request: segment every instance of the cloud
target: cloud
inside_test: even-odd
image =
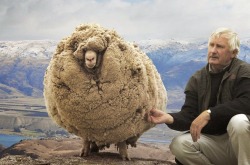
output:
[[[86,23],[93,22],[98,23],[107,28],[114,29],[123,37],[128,40],[133,41],[148,39],[165,39],[174,38],[178,39],[201,38],[207,38],[210,33],[218,27],[222,26],[231,28],[235,30],[243,37],[250,37],[249,31],[250,27],[250,23],[248,20],[250,16],[249,10],[250,6],[249,0],[241,0],[235,1],[231,0],[217,1],[202,0],[202,1],[191,0],[187,1],[183,0],[139,0],[135,1],[131,0],[55,0],[11,0],[2,0],[0,3],[0,40],[14,40],[37,39],[54,39],[58,40],[71,34],[75,27],[81,23]]]

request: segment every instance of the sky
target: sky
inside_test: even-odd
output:
[[[227,27],[233,29],[238,33],[240,38],[250,38],[250,0],[157,0],[0,0],[0,41],[23,40],[60,40],[70,35],[79,24],[90,23],[96,23],[108,29],[116,30],[120,36],[129,41],[138,41],[152,39],[158,39],[165,40],[169,39],[184,40],[188,40],[204,38],[208,38],[212,31],[219,27]]]

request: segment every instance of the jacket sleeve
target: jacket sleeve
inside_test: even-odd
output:
[[[198,115],[198,97],[197,92],[195,86],[195,79],[192,77],[191,77],[186,87],[185,92],[185,101],[183,106],[182,107],[180,112],[174,113],[168,113],[174,118],[174,122],[171,124],[167,124],[169,128],[179,131],[184,131],[189,130],[192,122]]]

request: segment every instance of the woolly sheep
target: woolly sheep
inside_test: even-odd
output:
[[[64,39],[59,43],[46,71],[44,79],[44,92],[45,102],[48,113],[56,123],[72,133],[83,139],[83,146],[80,156],[87,156],[91,151],[96,152],[115,143],[123,160],[130,159],[127,153],[127,146],[136,147],[136,142],[143,133],[156,125],[147,121],[147,113],[150,109],[155,108],[166,110],[167,94],[160,76],[152,62],[138,47],[130,43],[126,42],[113,30],[106,29],[96,24],[82,24],[75,29],[72,35]]]

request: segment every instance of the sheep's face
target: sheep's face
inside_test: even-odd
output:
[[[85,53],[85,63],[87,68],[91,68],[90,69],[95,67],[97,62],[97,53],[95,51],[91,50],[87,50]]]

